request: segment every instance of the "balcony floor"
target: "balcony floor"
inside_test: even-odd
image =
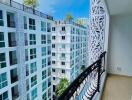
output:
[[[106,84],[104,88],[103,97],[102,95],[102,100],[132,100],[132,77],[119,76],[115,75],[108,75],[106,82]]]

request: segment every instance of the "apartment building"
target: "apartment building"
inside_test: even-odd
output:
[[[49,16],[25,6],[11,0],[0,0],[0,100],[52,100],[52,96],[51,69],[51,26],[53,22],[53,17]]]
[[[60,81],[60,79],[65,77],[66,78],[71,82],[81,73],[81,67],[84,65],[86,68],[88,64],[88,44],[88,33],[87,28],[83,26],[70,21],[56,21],[53,26],[52,29],[52,67],[53,85],[53,90],[55,93],[56,87]]]

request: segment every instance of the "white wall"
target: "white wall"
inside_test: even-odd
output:
[[[132,76],[132,15],[117,15],[115,16],[111,16],[110,21],[110,28],[109,41],[108,58],[108,71],[111,73],[115,74],[119,74],[123,75]]]

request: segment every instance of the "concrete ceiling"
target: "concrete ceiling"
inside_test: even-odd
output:
[[[108,7],[108,9],[110,13],[110,15],[121,15],[128,14],[132,14],[132,0],[106,0],[106,3]]]

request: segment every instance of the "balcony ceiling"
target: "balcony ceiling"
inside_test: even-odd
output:
[[[127,15],[132,14],[132,0],[106,0],[106,3],[108,7],[110,14],[111,15],[124,15],[125,13],[125,15],[129,14]]]

